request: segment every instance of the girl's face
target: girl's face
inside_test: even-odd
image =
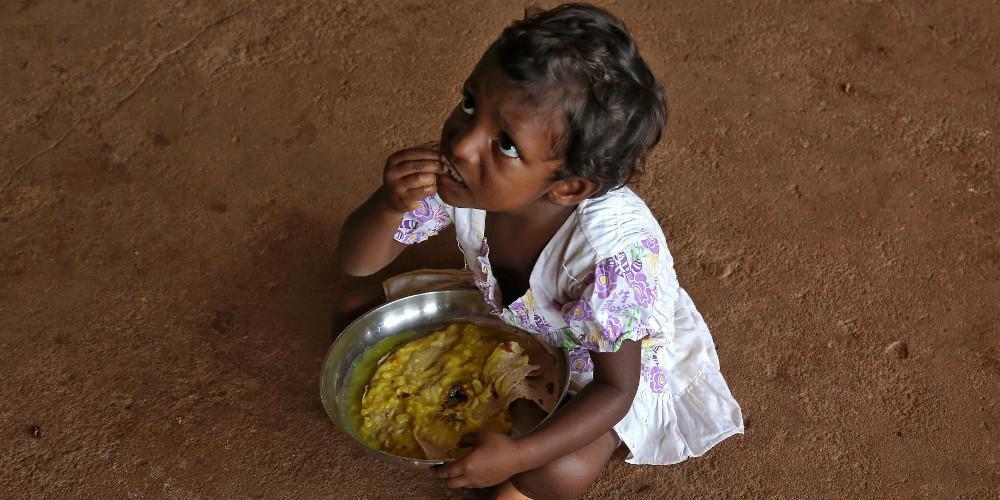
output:
[[[537,95],[508,78],[491,55],[487,53],[465,83],[461,100],[444,124],[441,137],[441,151],[454,170],[438,176],[438,192],[444,201],[453,206],[475,208],[496,212],[515,212],[546,200],[546,194],[558,183],[553,178],[564,162],[554,147],[563,129],[563,119],[554,106],[539,106]]]

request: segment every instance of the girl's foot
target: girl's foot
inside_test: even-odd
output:
[[[491,488],[489,498],[496,500],[532,500],[523,494],[514,486],[512,482],[508,480],[498,485]]]

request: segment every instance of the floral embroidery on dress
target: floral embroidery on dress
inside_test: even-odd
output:
[[[480,238],[481,242],[478,255],[475,260],[479,265],[478,273],[474,272],[476,285],[482,292],[484,296],[484,300],[491,306],[493,315],[501,316],[502,309],[496,300],[498,285],[492,274],[491,268],[488,257],[489,255],[489,247],[487,241],[484,236]]]
[[[603,339],[613,344],[621,337],[624,331],[620,317],[612,315],[608,317],[606,322],[601,329],[601,335]]]
[[[514,322],[525,326],[529,325],[530,314],[526,306],[520,301],[515,301],[508,306],[507,311],[508,314]]]
[[[431,195],[420,201],[417,208],[404,214],[400,225],[394,235],[394,240],[408,245],[422,242],[439,232],[450,224],[451,220],[443,202],[435,195]]]
[[[532,320],[536,327],[539,333],[543,333],[547,335],[552,329],[552,327],[546,319],[542,316],[538,314],[532,313]]]
[[[500,317],[507,323],[537,335],[552,346],[559,347],[563,345],[564,334],[552,326],[548,320],[536,310],[536,303],[530,288],[524,296],[516,300],[501,312]]]
[[[660,363],[661,352],[664,346],[648,337],[641,342],[642,359],[641,372],[642,379],[652,393],[661,394],[669,391],[667,386],[668,378],[667,372]],[[651,334],[654,332],[647,332]]]
[[[659,245],[655,238],[647,238],[608,258],[602,260],[595,265],[590,291],[577,300],[566,304],[563,309],[563,318],[567,323],[569,331],[567,338],[574,346],[585,347],[590,350],[604,352],[617,350],[623,340],[640,340],[651,333],[646,323],[648,310],[656,299],[655,274],[650,277],[649,273],[656,273],[654,263],[659,252]],[[589,273],[585,280],[592,279]]]
[[[594,289],[598,297],[602,299],[606,299],[614,289],[616,284],[618,274],[617,269],[617,263],[612,259],[604,259],[596,267],[594,274]]]
[[[564,318],[567,323],[571,324],[576,321],[593,321],[594,317],[591,307],[588,301],[583,300],[579,300],[572,303],[572,307],[570,307],[568,312],[564,314]]]
[[[588,350],[584,348],[577,348],[569,350],[570,367],[573,372],[580,373],[584,373],[593,371],[593,367],[590,355]]]
[[[667,380],[667,376],[666,371],[656,364],[649,369],[648,379],[649,379],[650,390],[654,393],[662,393],[666,390]]]

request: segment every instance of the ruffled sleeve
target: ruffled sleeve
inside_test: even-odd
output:
[[[394,235],[394,240],[407,245],[422,242],[438,233],[452,223],[452,218],[449,211],[449,206],[435,193],[420,201],[417,208],[404,214],[400,225]]]
[[[565,347],[582,347],[594,352],[616,352],[624,340],[640,340],[649,335],[649,320],[652,306],[657,296],[657,267],[660,263],[660,245],[655,237],[650,237],[629,245],[623,250],[612,256],[599,261],[584,281],[585,287],[579,299],[565,304],[562,310],[567,326]]]

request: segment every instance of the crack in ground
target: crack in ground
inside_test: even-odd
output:
[[[90,118],[95,118],[104,114],[116,112],[144,86],[150,77],[158,71],[169,58],[185,50],[193,43],[210,29],[224,23],[243,11],[239,10],[226,15],[204,26],[187,40],[181,44],[161,55],[151,69],[144,74],[133,88],[110,106],[94,114]],[[40,157],[58,148],[87,118],[79,118],[59,137],[48,146],[37,152],[13,169],[4,183],[0,187],[0,194],[4,193],[20,172]]]

